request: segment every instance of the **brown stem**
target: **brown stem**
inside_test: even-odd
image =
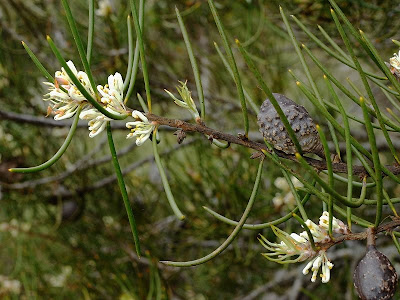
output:
[[[375,246],[375,228],[371,227],[367,229],[367,245],[370,246]]]
[[[375,235],[381,232],[390,231],[391,231],[397,227],[400,226],[400,218],[394,217],[392,221],[385,224],[381,225],[375,229],[376,228],[369,228],[365,231],[360,233],[354,233],[343,235],[337,237],[332,241],[323,244],[317,245],[324,249],[327,249],[335,245],[343,242],[346,240],[363,240],[367,239],[367,244],[370,245],[375,245]]]
[[[209,136],[214,139],[223,140],[232,144],[236,144],[259,151],[264,150],[270,152],[270,151],[266,145],[246,139],[234,136],[230,134],[224,133],[201,124],[194,124],[176,119],[171,119],[148,113],[145,115],[149,120],[159,125],[163,125],[175,128],[179,128],[186,132],[198,132]],[[307,163],[319,171],[327,169],[327,165],[325,160],[321,160],[305,157]],[[334,173],[347,173],[347,167],[346,163],[338,162],[340,163],[333,163],[332,167]],[[358,176],[361,178],[369,175],[365,168],[359,165],[353,165],[353,174]],[[400,165],[396,163],[385,167],[395,175],[400,174]],[[275,150],[278,156],[297,162],[296,156],[288,154],[281,151]],[[385,174],[381,175],[385,177]]]

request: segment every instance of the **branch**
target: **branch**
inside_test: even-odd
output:
[[[57,127],[71,127],[73,121],[57,121],[53,119],[48,119],[41,117],[35,117],[31,115],[5,111],[0,110],[0,121],[5,120],[9,120],[14,121],[20,123],[25,123],[34,125],[38,126]],[[119,123],[115,122],[115,126],[113,123],[113,129],[121,129],[126,130],[125,123]],[[87,128],[88,126],[86,121],[80,121],[78,124],[78,128]]]
[[[325,249],[331,248],[330,247],[343,242],[347,240],[363,240],[367,239],[369,235],[368,233],[370,229],[371,228],[367,228],[367,230],[363,232],[359,233],[353,233],[344,235],[337,237],[335,237],[333,241],[319,245],[320,246]],[[393,217],[391,222],[378,226],[376,230],[373,232],[376,234],[381,232],[390,231],[394,230],[396,227],[400,226],[400,218],[396,217]]]
[[[246,139],[241,138],[230,134],[224,133],[201,124],[193,124],[180,120],[167,118],[148,113],[145,115],[149,120],[160,125],[164,125],[175,128],[179,128],[186,132],[198,132],[210,136],[210,138],[226,141],[232,144],[236,144],[259,151],[263,150],[271,152],[266,145]],[[326,160],[320,160],[304,157],[307,163],[319,171],[327,170]],[[332,168],[334,173],[347,173],[347,167],[346,163],[339,162],[341,163],[333,163]],[[353,168],[353,174],[360,177],[369,176],[367,171],[363,166],[355,165]],[[295,155],[287,154],[281,151],[275,150],[275,151],[279,157],[297,162]],[[395,175],[400,174],[400,165],[396,164],[385,166]],[[385,177],[385,174],[381,175]]]

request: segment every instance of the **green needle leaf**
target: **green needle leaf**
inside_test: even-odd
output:
[[[198,265],[207,262],[215,257],[224,251],[233,241],[243,227],[252,208],[257,194],[261,179],[262,172],[263,160],[261,160],[258,169],[255,181],[251,195],[249,201],[243,214],[240,220],[232,232],[226,240],[216,249],[211,253],[199,259],[194,260],[185,262],[161,261],[161,263],[171,266],[180,267],[186,267]]]
[[[185,217],[182,213],[178,207],[176,203],[173,195],[166,175],[159,155],[157,147],[156,130],[154,130],[152,139],[154,156],[156,164],[158,168],[160,175],[169,204],[171,207],[176,216],[181,220],[185,219]]]
[[[152,112],[151,98],[150,89],[149,79],[147,65],[145,57],[145,51],[143,37],[142,33],[143,33],[139,23],[138,15],[135,2],[134,0],[130,0],[130,4],[132,12],[132,14],[134,22],[135,29],[139,43],[140,54],[142,69],[145,85],[146,95],[148,108],[150,113]]]
[[[117,177],[118,183],[129,220],[131,230],[135,244],[136,252],[139,258],[141,257],[140,243],[135,219],[129,199],[124,181],[120,166],[119,164],[117,155],[112,135],[112,132],[110,122],[107,122],[107,134],[109,145],[110,150],[115,171]]]
[[[62,2],[71,31],[74,39],[85,71],[88,77],[93,90],[97,96],[98,93],[96,84],[95,84],[92,73],[90,67],[83,44],[80,37],[76,24],[67,0],[62,0]],[[91,53],[91,49],[90,51],[87,53]],[[92,10],[93,8],[94,10],[94,4],[93,6]],[[94,19],[93,17],[93,21],[94,23]],[[91,44],[90,47],[92,46]]]
[[[223,26],[220,20],[215,6],[212,0],[208,0],[208,3],[214,18],[216,24],[224,45],[225,51],[227,54],[229,63],[234,75],[235,81],[234,79],[236,85],[241,105],[243,116],[245,133],[245,137],[248,138],[249,125],[248,114],[247,109],[246,102],[241,81],[240,77],[234,57],[228,40]]]
[[[50,83],[53,83],[54,81],[54,77],[51,75],[50,74],[41,63],[35,55],[27,45],[26,43],[22,41],[21,43],[34,63],[37,67]]]
[[[40,165],[34,167],[24,168],[13,168],[9,169],[10,172],[17,173],[32,173],[41,171],[48,168],[58,161],[59,158],[64,154],[68,147],[75,133],[79,119],[79,115],[82,110],[83,106],[80,106],[77,111],[73,122],[66,139],[60,148],[53,157],[48,160],[48,161]]]
[[[291,218],[293,217],[291,213],[295,213],[299,210],[299,206],[296,206],[293,210],[286,215],[276,220],[270,222],[258,224],[244,224],[243,227],[244,229],[257,230],[258,230],[270,227],[273,225],[275,226],[285,222]],[[203,207],[204,209],[219,220],[225,223],[236,226],[238,222],[230,219],[204,206]],[[304,206],[310,198],[311,194],[312,193],[307,193],[303,198],[301,201],[302,206]],[[316,182],[314,181],[313,185]]]
[[[194,75],[196,84],[197,91],[201,107],[201,117],[204,121],[205,115],[205,106],[203,89],[200,74],[194,54],[192,48],[188,34],[185,26],[179,11],[177,7],[175,7],[175,9],[179,25],[183,36],[189,57]]]
[[[88,32],[88,41],[86,55],[89,67],[90,67],[91,63],[92,53],[93,43],[94,29],[94,25],[95,21],[94,14],[95,9],[94,8],[94,0],[89,0],[89,13]]]
[[[370,119],[370,116],[366,107],[364,98],[360,98],[360,102],[363,113],[367,132],[372,154],[374,167],[375,171],[376,187],[377,207],[376,214],[375,227],[378,227],[381,221],[382,217],[382,207],[383,203],[382,198],[382,191],[383,187],[382,180],[381,167],[378,150],[376,144],[375,134],[374,134]]]
[[[349,40],[342,27],[334,11],[331,9],[331,13],[334,20],[337,28],[355,65],[359,73],[370,100],[375,112],[375,114],[378,120],[385,138],[388,144],[390,150],[392,154],[398,163],[400,163],[400,161],[397,155],[390,137],[385,127],[385,124],[379,108],[375,100],[375,98],[369,85],[365,74],[356,56],[355,55]]]
[[[364,203],[361,201],[355,202],[349,201],[345,198],[340,195],[337,191],[332,188],[321,178],[320,177],[314,169],[310,166],[308,164],[302,156],[298,153],[296,153],[296,157],[303,167],[306,170],[310,173],[321,187],[322,187],[337,200],[343,204],[349,207],[353,207],[354,208],[359,207]]]

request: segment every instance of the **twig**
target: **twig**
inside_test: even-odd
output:
[[[26,114],[21,114],[13,112],[9,112],[0,110],[0,120],[11,120],[17,122],[30,124],[38,126],[57,127],[71,127],[73,121],[58,121],[51,119],[41,118]],[[122,129],[127,130],[125,123],[120,123],[116,122],[113,125],[113,129]],[[78,128],[88,128],[87,122],[82,121],[78,123]]]
[[[325,249],[327,249],[335,245],[343,242],[347,240],[364,240],[368,238],[371,234],[369,234],[369,233],[371,229],[369,227],[366,231],[359,233],[354,233],[343,235],[337,237],[332,241],[318,245]],[[400,218],[393,218],[393,221],[389,222],[385,224],[381,225],[374,230],[374,234],[377,234],[381,232],[390,231],[394,230],[396,227],[400,226]]]
[[[195,124],[176,119],[171,119],[148,113],[146,116],[149,120],[160,125],[164,125],[175,128],[179,128],[187,132],[198,132],[216,139],[226,141],[232,144],[236,144],[259,151],[263,150],[271,152],[266,145],[246,139],[239,138],[230,134],[224,133],[201,124]],[[319,171],[327,169],[326,161],[305,157],[306,162]],[[334,163],[332,166],[333,172],[338,173],[347,173],[347,165],[344,163]],[[369,176],[367,172],[363,166],[355,165],[353,168],[353,174],[361,177],[365,176]],[[297,161],[296,157],[277,150],[275,150],[278,156],[287,159],[298,162]],[[396,164],[385,166],[395,175],[400,174],[400,165]]]

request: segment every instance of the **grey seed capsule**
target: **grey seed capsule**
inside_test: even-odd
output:
[[[395,268],[386,256],[376,249],[373,240],[372,244],[368,243],[366,254],[358,264],[353,275],[354,284],[361,300],[390,300],[394,295],[397,287],[398,277]]]
[[[297,104],[285,96],[280,94],[274,93],[274,96],[288,120],[289,124],[293,129],[299,142],[302,147],[303,152],[308,153],[313,153],[319,155],[320,157],[324,157],[323,147],[313,121],[304,107]],[[272,143],[275,148],[289,154],[294,154],[296,149],[287,132],[275,109],[268,98],[266,99],[260,108],[260,112],[257,117],[260,131],[265,138],[272,135]]]

